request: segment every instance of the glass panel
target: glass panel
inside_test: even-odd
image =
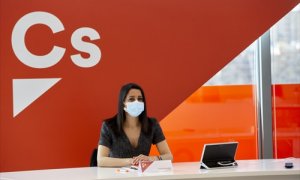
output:
[[[253,43],[246,49],[242,52],[233,60],[208,81],[203,85],[205,86],[220,85],[237,85],[254,84],[254,61],[257,55],[256,56],[257,47],[257,43],[256,41]]]
[[[160,122],[174,156],[174,162],[187,161],[200,161],[202,150],[204,143],[210,143],[234,141],[239,141],[236,159],[253,159],[258,157],[257,139],[256,108],[253,72],[254,62],[256,55],[257,45],[254,43],[244,51],[203,86],[201,87],[189,97],[164,119]]]
[[[272,58],[272,97],[273,105],[274,143],[274,158],[300,157],[300,22],[300,5],[299,5],[294,9],[274,26],[271,30]]]

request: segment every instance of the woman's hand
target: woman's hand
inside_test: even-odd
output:
[[[134,165],[138,165],[139,161],[153,161],[156,159],[154,157],[146,156],[142,154],[138,155],[140,156],[133,157],[132,165],[133,164]]]

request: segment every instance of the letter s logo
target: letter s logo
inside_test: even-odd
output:
[[[82,56],[78,54],[74,55],[71,56],[72,61],[78,66],[87,68],[95,65],[100,61],[101,57],[101,52],[99,48],[95,45],[91,43],[83,42],[82,39],[83,36],[87,36],[92,40],[100,39],[100,37],[98,33],[93,29],[86,27],[82,27],[84,28],[80,28],[73,32],[71,39],[72,46],[76,49],[81,51],[86,52],[90,54],[90,57],[86,59],[82,57]]]

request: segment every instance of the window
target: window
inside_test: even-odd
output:
[[[298,6],[271,28],[271,55],[272,59],[271,63],[272,69],[272,87],[273,121],[274,129],[273,127],[274,137],[274,156],[277,158],[300,157],[300,22],[300,4]]]

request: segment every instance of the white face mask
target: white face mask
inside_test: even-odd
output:
[[[138,117],[144,110],[144,103],[142,102],[135,101],[133,102],[128,102],[124,104],[126,104],[126,108],[125,106],[124,109],[130,116],[134,117]]]

